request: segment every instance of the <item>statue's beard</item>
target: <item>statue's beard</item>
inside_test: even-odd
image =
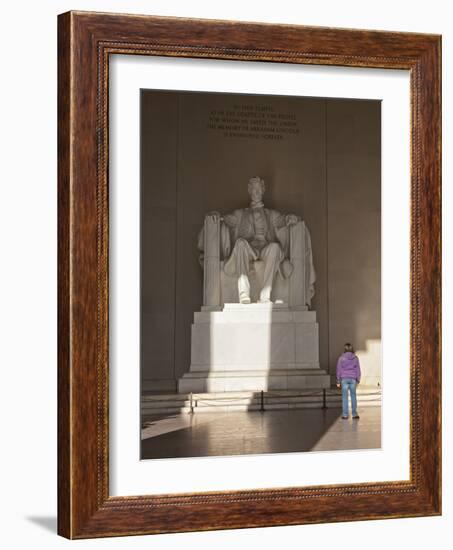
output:
[[[250,206],[252,208],[260,208],[264,207],[264,204],[262,200],[253,200],[252,198]]]

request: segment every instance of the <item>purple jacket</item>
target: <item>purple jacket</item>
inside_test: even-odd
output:
[[[352,352],[344,352],[339,358],[337,362],[336,371],[336,376],[338,384],[341,380],[341,379],[348,378],[354,379],[360,382],[361,372],[359,360],[357,356]]]

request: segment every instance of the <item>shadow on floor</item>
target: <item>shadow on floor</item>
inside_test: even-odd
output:
[[[34,524],[37,525],[45,530],[53,533],[57,533],[57,516],[29,516],[25,518],[25,519]]]
[[[359,421],[342,420],[340,408],[287,410],[256,412],[230,412],[202,413],[191,415],[175,415],[171,420],[167,417],[150,419],[149,429],[143,432],[141,444],[141,459],[240,455],[313,451],[381,448],[380,431],[381,424],[380,407],[368,407],[363,410]]]

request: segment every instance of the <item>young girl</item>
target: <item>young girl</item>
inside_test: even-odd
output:
[[[342,389],[342,419],[348,419],[348,391],[351,395],[352,419],[359,419],[357,408],[356,385],[360,383],[361,373],[360,365],[358,357],[354,354],[353,346],[349,343],[344,344],[344,352],[339,358],[337,362],[336,373],[337,387]]]

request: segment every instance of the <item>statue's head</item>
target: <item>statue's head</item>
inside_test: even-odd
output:
[[[263,197],[265,190],[265,184],[263,179],[258,176],[255,176],[249,179],[248,186],[248,191],[250,196],[253,201],[261,201]]]

